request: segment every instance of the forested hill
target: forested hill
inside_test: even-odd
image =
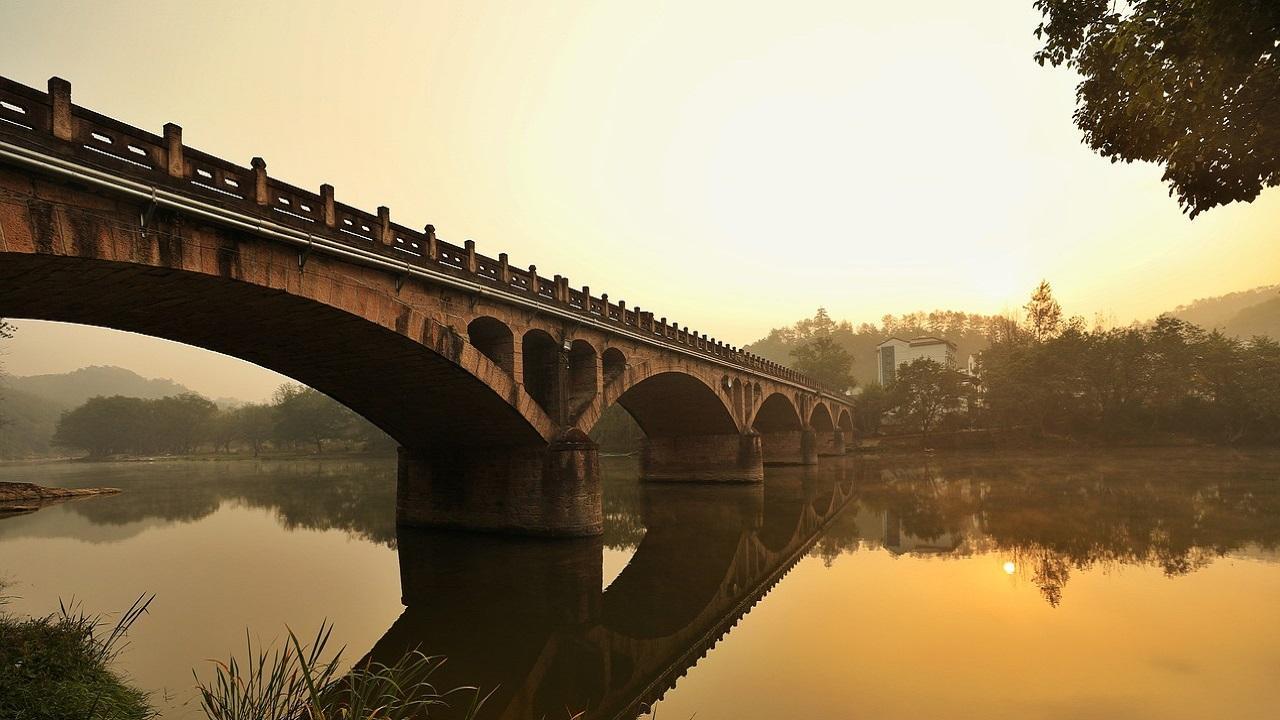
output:
[[[1245,339],[1259,334],[1275,338],[1280,337],[1280,285],[1271,285],[1211,298],[1201,299],[1178,307],[1167,313],[1206,329],[1218,329],[1225,334]]]
[[[969,356],[987,347],[990,327],[997,317],[956,311],[917,312],[899,316],[885,315],[879,323],[863,323],[856,326],[847,321],[835,322],[824,309],[819,309],[813,318],[802,320],[789,327],[774,329],[764,338],[744,348],[770,360],[788,365],[792,363],[791,350],[816,336],[828,334],[854,358],[852,373],[860,387],[877,381],[876,347],[890,336],[908,339],[924,335],[940,337],[955,343],[957,347],[956,360],[963,366]]]
[[[78,407],[91,397],[117,395],[152,399],[192,392],[186,387],[168,379],[147,379],[130,370],[112,366],[92,366],[66,373],[25,376],[0,375],[0,459],[44,456],[54,451],[49,445],[58,419],[63,412]]]
[[[147,399],[153,399],[190,393],[190,389],[169,379],[149,379],[123,368],[111,366],[90,366],[66,373],[28,376],[7,376],[2,384],[13,390],[42,398],[67,409],[81,405],[91,397],[117,395]]]

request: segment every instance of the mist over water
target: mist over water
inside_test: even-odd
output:
[[[1165,449],[1054,454],[1038,452],[844,458],[813,468],[769,468],[761,487],[641,483],[632,458],[604,458],[605,534],[600,538],[552,541],[396,529],[394,460],[72,463],[0,467],[0,478],[66,487],[115,486],[121,494],[71,502],[0,520],[0,574],[11,582],[15,612],[44,615],[73,597],[91,611],[120,611],[142,592],[158,594],[150,613],[135,626],[120,665],[142,687],[153,690],[167,718],[195,717],[192,669],[207,677],[210,659],[243,652],[246,628],[255,640],[280,641],[287,626],[307,636],[325,619],[335,624],[334,648],[345,645],[347,661],[390,658],[411,647],[450,655],[439,685],[477,684],[493,692],[487,717],[569,717],[565,710],[589,710],[587,717],[624,717],[651,708],[661,717],[736,718],[817,717],[1267,717],[1280,699],[1273,671],[1280,666],[1280,483],[1280,452]]]

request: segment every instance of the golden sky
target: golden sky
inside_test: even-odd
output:
[[[69,79],[77,103],[156,132],[167,120],[183,125],[186,144],[243,163],[260,154],[272,175],[305,187],[334,183],[340,200],[371,210],[386,203],[395,219],[413,227],[433,222],[447,240],[475,239],[481,252],[540,267],[740,346],[825,305],[837,319],[874,320],[884,314],[941,308],[993,313],[1018,307],[1041,277],[1049,279],[1068,312],[1129,322],[1194,299],[1280,281],[1280,190],[1268,190],[1255,203],[1215,209],[1189,222],[1151,165],[1114,165],[1085,148],[1072,122],[1074,76],[1033,63],[1035,15],[1030,0],[883,2],[658,2],[154,3],[41,1],[0,4],[0,74],[41,88],[51,74]],[[17,341],[7,365],[15,374],[70,369],[68,353],[34,355]],[[48,325],[28,334],[65,347],[79,337]],[[205,386],[168,374],[208,393],[257,397],[259,391]],[[158,345],[139,361],[162,363],[179,350]]]

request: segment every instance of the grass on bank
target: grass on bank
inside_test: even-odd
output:
[[[442,709],[458,703],[466,720],[474,719],[485,699],[475,687],[462,687],[440,692],[430,681],[432,675],[446,660],[440,656],[427,656],[414,650],[388,666],[368,660],[340,674],[342,648],[328,660],[321,659],[333,628],[323,624],[311,644],[305,647],[291,630],[283,649],[256,649],[249,638],[243,665],[234,656],[225,663],[216,662],[215,676],[208,684],[197,678],[203,711],[212,720],[406,720],[429,717],[433,709]]]
[[[111,665],[124,646],[128,628],[147,610],[151,597],[141,597],[112,625],[99,616],[86,615],[78,606],[61,604],[58,613],[38,618],[19,618],[2,611],[7,599],[0,596],[0,717],[9,720],[60,720],[86,718],[97,720],[145,720],[156,716],[147,694],[131,686]]]

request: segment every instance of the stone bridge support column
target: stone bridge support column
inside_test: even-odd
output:
[[[846,439],[844,431],[838,429],[833,431],[825,431],[820,433],[816,433],[817,453],[820,456],[843,456],[846,452]]]
[[[753,431],[743,434],[663,436],[649,438],[643,449],[641,471],[642,479],[656,481],[725,482],[743,482],[754,483],[763,481],[763,459],[760,435]]]
[[[429,452],[400,448],[397,493],[397,523],[401,525],[504,532],[528,535],[572,537],[598,535],[604,530],[597,445],[584,434],[572,429],[546,447],[437,449]]]
[[[807,429],[768,432],[761,435],[762,440],[764,465],[813,465],[818,463],[818,443],[815,431]]]

